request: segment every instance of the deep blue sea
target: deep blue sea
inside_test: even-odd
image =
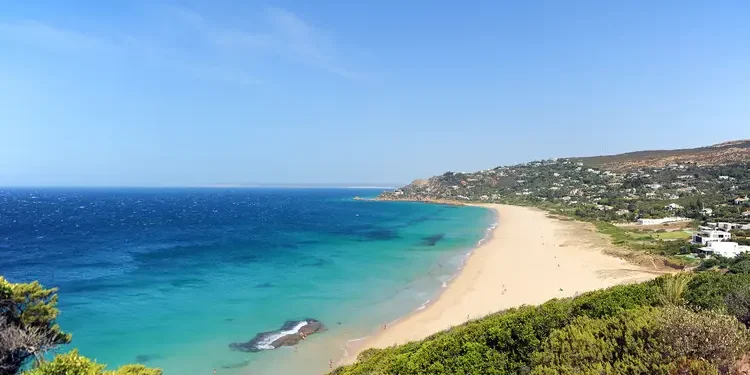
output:
[[[112,368],[133,361],[163,368],[167,375],[212,374],[214,368],[220,374],[321,374],[360,338],[377,330],[382,324],[409,313],[436,296],[495,219],[490,211],[479,208],[396,202],[359,201],[351,198],[376,196],[380,190],[340,189],[20,189],[0,191],[0,274],[13,282],[40,281],[47,287],[59,287],[60,326],[73,334],[72,346]],[[297,346],[254,353],[231,351],[229,343],[249,341],[257,332],[276,330],[287,320],[318,318],[329,330],[312,336]]]

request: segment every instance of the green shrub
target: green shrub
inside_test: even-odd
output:
[[[726,309],[726,298],[729,293],[739,290],[747,290],[750,286],[750,274],[731,274],[725,275],[715,272],[704,272],[696,275],[688,284],[688,290],[683,294],[689,305],[694,309],[722,311]]]
[[[728,266],[729,272],[737,274],[742,274],[742,273],[746,274],[750,273],[750,260],[743,260]]]
[[[620,315],[601,319],[590,318],[585,316],[578,318],[570,325],[553,333],[534,357],[532,375],[572,374],[591,375],[608,374],[669,374],[670,367],[662,360],[661,343],[654,333],[659,311],[651,308],[643,308],[624,312]]]
[[[24,375],[99,375],[103,373],[105,366],[80,355],[76,349],[68,353],[57,355],[52,361],[44,363],[38,367],[24,373]]]
[[[697,313],[682,308],[668,307],[663,309],[643,308],[624,312],[618,316],[596,319],[585,317],[578,318],[570,325],[553,333],[534,357],[532,375],[571,374],[596,375],[601,374],[658,374],[689,373],[702,374],[715,372],[727,373],[732,364],[748,349],[748,334],[745,328],[732,317],[711,312]]]
[[[740,290],[735,290],[727,294],[725,298],[725,303],[727,307],[727,313],[735,317],[739,321],[747,326],[750,326],[750,290],[746,289],[738,289]]]
[[[46,362],[31,370],[24,372],[23,375],[162,375],[162,371],[158,369],[147,368],[142,365],[126,365],[115,371],[105,371],[105,365],[99,364],[93,360],[80,355],[76,349],[64,354],[57,355],[52,361]]]
[[[639,284],[615,286],[608,289],[595,291],[586,293],[574,299],[572,303],[572,312],[574,316],[586,316],[596,318],[615,315],[620,312],[642,306],[657,306],[660,302],[660,290],[656,283],[644,283]]]
[[[660,290],[660,299],[663,305],[669,305],[680,306],[684,304],[684,300],[683,295],[687,289],[689,283],[692,278],[692,274],[684,272],[673,275],[667,275],[659,278],[658,283]]]
[[[682,357],[706,360],[718,368],[721,373],[727,373],[734,362],[741,357],[743,353],[750,349],[750,338],[745,327],[732,316],[711,312],[696,313],[682,308],[667,308],[660,317],[658,335],[662,341],[662,352],[668,351],[672,357]]]
[[[750,349],[747,329],[732,316],[719,314],[728,311],[741,319],[748,316],[750,276],[743,274],[722,274],[711,272],[691,277],[685,275],[667,276],[646,283],[620,286],[588,293],[571,300],[553,300],[536,307],[526,306],[491,315],[431,336],[424,340],[384,349],[370,349],[361,353],[356,364],[335,369],[334,375],[434,375],[589,374],[628,375],[633,374],[696,375],[725,373],[740,354]],[[690,309],[718,311],[694,311]]]

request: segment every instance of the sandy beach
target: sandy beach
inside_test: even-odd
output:
[[[609,243],[588,224],[551,218],[546,212],[533,208],[493,204],[480,205],[496,211],[498,218],[498,225],[488,238],[472,253],[461,271],[435,301],[422,310],[415,312],[382,330],[373,336],[363,341],[357,352],[370,348],[380,348],[421,339],[440,331],[476,318],[508,308],[528,304],[538,304],[553,298],[574,296],[579,293],[625,283],[644,281],[657,276],[659,272],[634,265],[622,259],[604,254]],[[350,363],[357,358],[352,355],[343,362]]]

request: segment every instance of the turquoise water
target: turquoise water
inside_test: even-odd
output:
[[[164,369],[166,374],[232,374],[277,374],[292,368],[299,374],[320,374],[343,355],[349,340],[372,334],[381,325],[413,311],[432,298],[456,272],[465,257],[496,219],[487,209],[399,202],[354,201],[353,196],[374,196],[380,191],[343,189],[217,189],[103,190],[17,190],[0,192],[0,271],[11,281],[41,280],[45,285],[60,287],[61,327],[74,335],[73,345],[83,353],[113,367],[136,361]],[[295,349],[285,348],[255,353],[230,351],[229,343],[249,341],[256,333],[278,329],[287,320],[320,319],[329,330],[312,336]]]

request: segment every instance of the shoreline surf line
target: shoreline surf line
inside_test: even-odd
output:
[[[354,340],[347,340],[347,346],[351,348],[355,345],[348,345],[351,342],[362,343],[353,348],[353,356],[346,350],[347,355],[338,360],[337,366],[350,364],[355,361],[358,354],[367,348],[362,347],[367,344],[367,341],[376,338],[385,331],[391,328],[399,322],[425,310],[438,301],[455,280],[459,277],[473,255],[480,249],[483,244],[490,242],[493,238],[494,231],[498,228],[500,219],[499,212],[492,208],[479,205],[471,205],[489,210],[493,216],[491,223],[485,228],[484,236],[478,240],[476,244],[470,248],[461,257],[461,259],[454,273],[446,280],[442,281],[441,286],[434,295],[420,306],[404,315],[400,316],[393,320],[385,323],[385,328],[381,326],[371,334]],[[447,204],[442,202],[423,202],[429,204]]]
[[[581,223],[561,221],[548,217],[545,211],[526,207],[492,204],[473,205],[493,210],[497,218],[495,225],[481,244],[470,252],[455,278],[426,308],[406,315],[398,322],[378,332],[363,343],[359,351],[349,356],[345,363],[354,363],[359,352],[369,348],[380,348],[422,339],[435,333],[486,315],[524,304],[537,304],[553,298],[571,297],[579,293],[625,283],[643,281],[657,276],[651,271],[634,265],[624,260],[605,254],[602,250],[613,245],[603,244],[598,234]]]

